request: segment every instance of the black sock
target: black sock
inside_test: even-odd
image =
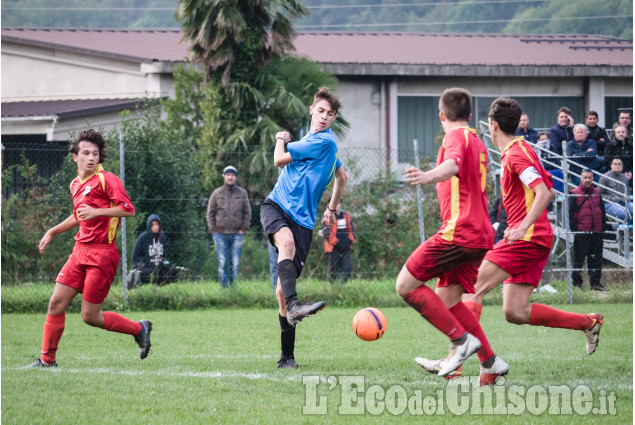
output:
[[[292,260],[286,259],[281,261],[277,264],[278,270],[278,274],[282,290],[285,297],[286,304],[289,305],[289,301],[297,300],[296,287],[296,281],[297,273],[296,268]]]
[[[492,367],[496,359],[496,356],[494,355],[489,359],[484,362],[481,363],[482,366],[489,369],[490,368]]]
[[[466,332],[458,338],[450,341],[453,343],[456,344],[464,344],[467,339],[467,332]]]
[[[289,324],[286,317],[279,315],[279,319],[281,330],[281,347],[282,355],[288,358],[293,356],[294,351],[295,335],[295,327]]]

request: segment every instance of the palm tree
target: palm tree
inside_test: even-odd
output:
[[[260,67],[274,56],[282,56],[293,49],[291,38],[294,32],[290,19],[308,15],[308,10],[295,0],[181,0],[176,13],[176,19],[181,21],[184,34],[182,41],[188,39],[193,60],[202,64],[207,72],[217,71],[221,73],[221,83],[225,86],[229,83],[232,72],[232,65],[240,52],[250,51],[250,58],[255,59]]]
[[[230,163],[248,172],[249,178],[241,181],[249,191],[253,200],[266,196],[279,174],[271,161],[276,131],[289,130],[297,140],[309,123],[308,105],[312,103],[314,94],[323,84],[335,89],[338,81],[320,64],[306,59],[289,56],[293,49],[291,38],[294,32],[290,20],[308,14],[307,10],[295,0],[180,0],[176,17],[183,22],[184,39],[189,39],[193,59],[204,65],[206,81],[199,87],[204,94],[198,105],[204,123],[197,144],[203,178],[203,186],[209,190],[225,165]],[[334,131],[341,130],[348,124],[344,123],[334,127]]]

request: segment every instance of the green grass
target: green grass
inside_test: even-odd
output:
[[[228,308],[277,308],[277,303],[270,285],[269,281],[238,281],[232,289],[220,289],[218,283],[209,281],[179,282],[162,287],[148,285],[129,291],[128,304],[124,303],[122,285],[113,286],[103,306],[103,310],[128,311],[172,310],[179,311],[199,309]],[[308,299],[320,299],[326,301],[328,306],[351,307],[371,305],[381,308],[404,306],[404,301],[395,293],[395,279],[383,279],[371,281],[354,279],[343,285],[310,278],[303,278],[298,281],[298,292]],[[53,288],[53,283],[24,286],[20,285],[3,285],[1,292],[2,313],[45,313]],[[588,290],[574,289],[573,300],[575,304],[591,303],[596,304],[605,304],[632,303],[633,295],[633,284],[612,282],[606,286],[611,290],[601,293]],[[569,302],[566,283],[561,281],[550,282],[559,292],[555,294],[545,294],[537,293],[531,296],[533,301],[548,304],[561,304]],[[502,291],[497,287],[484,299],[485,305],[502,305]],[[81,297],[76,297],[68,308],[67,312],[79,312],[81,307]]]
[[[138,348],[130,336],[107,332],[84,325],[78,314],[67,314],[67,323],[58,354],[59,369],[19,370],[39,355],[44,314],[2,314],[2,423],[7,424],[138,424],[261,423],[265,424],[310,423],[413,423],[418,422],[508,424],[542,423],[611,424],[632,423],[632,345],[633,325],[632,304],[561,306],[567,310],[585,313],[599,310],[605,317],[600,346],[594,355],[586,356],[583,333],[576,331],[512,325],[504,321],[500,306],[484,307],[482,322],[494,349],[512,367],[504,386],[589,386],[596,402],[601,391],[617,396],[617,415],[534,415],[527,411],[517,415],[477,415],[455,416],[446,409],[444,414],[431,417],[412,417],[408,412],[395,416],[386,411],[376,416],[366,412],[363,417],[337,413],[344,404],[341,385],[328,386],[328,377],[363,376],[366,390],[379,386],[384,390],[403,388],[407,396],[436,397],[438,391],[456,390],[458,386],[423,371],[412,360],[418,356],[438,358],[447,354],[447,339],[409,308],[383,308],[389,324],[387,332],[379,341],[365,342],[356,338],[351,329],[351,320],[358,308],[329,308],[297,325],[296,358],[301,367],[296,370],[280,370],[275,368],[279,352],[279,328],[276,309],[232,309],[188,312],[158,311],[127,314],[133,319],[149,318],[154,324],[151,355],[142,362],[138,357]],[[303,415],[306,396],[302,375],[321,377],[316,395],[327,397],[327,415]],[[478,375],[477,358],[471,358],[465,365],[465,375]]]

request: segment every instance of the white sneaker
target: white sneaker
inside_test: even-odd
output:
[[[447,360],[444,358],[437,360],[433,360],[417,357],[419,358],[415,358],[415,362],[423,368],[430,373],[437,375],[441,369],[443,364]],[[454,379],[459,378],[462,374],[463,367],[461,366],[445,376],[445,379]]]
[[[438,374],[441,369],[441,365],[445,359],[433,360],[428,359],[419,357],[415,358],[415,362],[423,368],[430,373],[434,374]]]
[[[598,313],[593,313],[588,315],[593,319],[593,323],[590,329],[583,331],[586,339],[586,349],[588,356],[594,353],[599,343],[599,335],[601,328],[603,324],[603,316]]]
[[[558,292],[556,289],[549,284],[545,284],[547,285],[542,285],[539,290],[540,293],[548,293],[553,294]]]
[[[494,363],[491,368],[486,368],[481,365],[480,370],[479,382],[479,386],[484,386],[493,385],[497,381],[499,377],[507,374],[510,366],[499,357],[496,357]]]
[[[463,344],[458,344],[452,343],[448,357],[444,361],[438,374],[438,375],[444,377],[458,368],[474,353],[481,347],[480,341],[474,336],[468,333],[466,333],[467,338]]]

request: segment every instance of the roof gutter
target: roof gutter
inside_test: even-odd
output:
[[[46,116],[35,116],[13,117],[2,117],[1,120],[2,122],[13,123],[23,122],[46,121],[51,121],[51,125],[46,128],[46,141],[54,141],[54,136],[56,125],[59,119],[59,115],[48,115]]]

